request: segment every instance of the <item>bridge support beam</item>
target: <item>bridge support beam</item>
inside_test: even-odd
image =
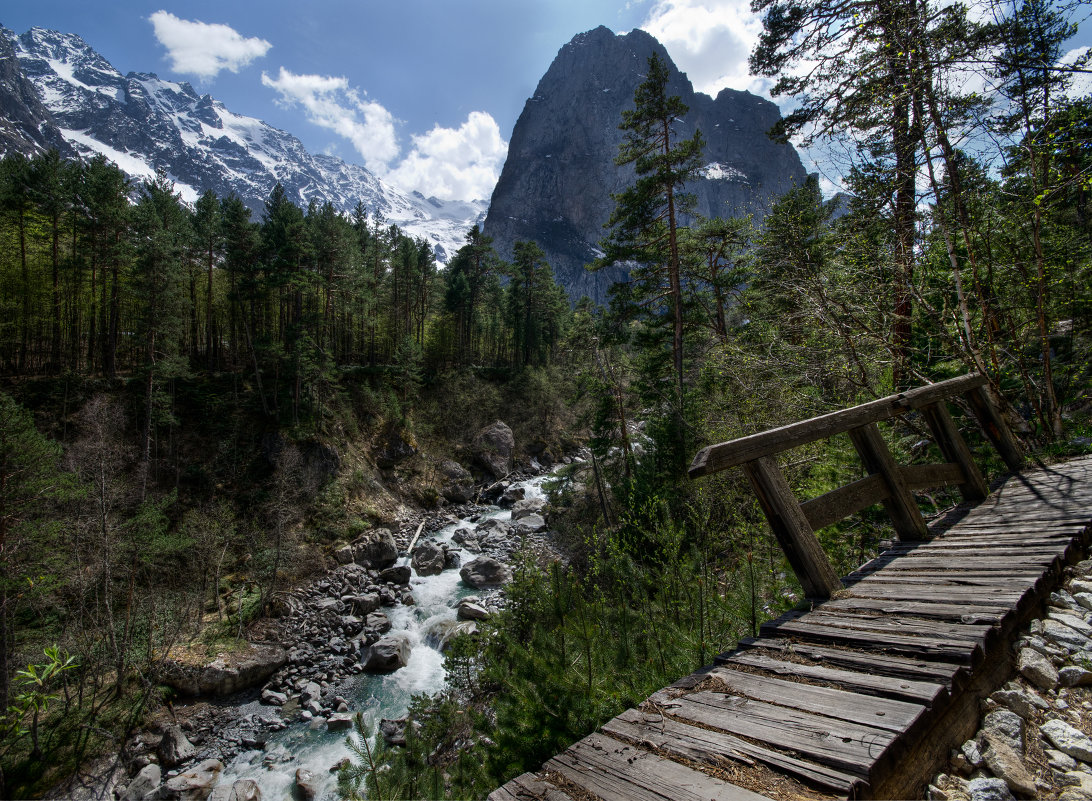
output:
[[[806,597],[827,600],[835,592],[842,589],[841,581],[832,566],[774,458],[769,456],[764,456],[744,464],[743,467],[776,538],[801,584]]]
[[[929,536],[928,528],[915,501],[876,424],[871,423],[861,427],[850,429],[848,433],[868,473],[881,475],[891,494],[882,502],[891,518],[898,538],[902,541],[926,540]]]

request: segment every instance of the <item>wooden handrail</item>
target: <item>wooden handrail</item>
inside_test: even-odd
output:
[[[969,374],[885,397],[856,406],[704,448],[696,455],[688,472],[690,479],[703,476],[765,456],[771,455],[811,442],[823,439],[869,423],[878,422],[981,387],[988,382],[982,374]]]
[[[985,389],[988,380],[980,374],[970,374],[892,395],[871,402],[705,448],[697,454],[688,473],[692,479],[741,464],[777,539],[809,598],[828,598],[842,585],[820,545],[814,531],[877,503],[884,504],[900,540],[918,540],[928,537],[928,529],[911,491],[940,486],[957,486],[966,501],[983,501],[989,490],[949,412],[945,402],[963,394],[985,433],[1013,472],[1023,465],[1023,454]],[[869,476],[802,503],[795,498],[774,458],[781,451],[847,432]],[[938,465],[897,466],[876,424],[913,410],[921,413],[946,461]]]

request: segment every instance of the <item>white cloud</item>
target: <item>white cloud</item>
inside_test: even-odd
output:
[[[688,75],[696,90],[714,96],[724,87],[765,94],[770,83],[764,79],[750,76],[748,68],[748,57],[762,30],[761,19],[750,11],[750,0],[656,0],[640,27],[658,39],[667,49],[678,67]]]
[[[281,67],[275,79],[263,72],[262,83],[278,92],[282,103],[290,106],[299,102],[306,111],[310,122],[330,130],[349,140],[364,160],[367,167],[380,174],[386,173],[390,162],[397,157],[399,150],[393,116],[379,103],[365,99],[341,77],[295,74]]]
[[[1073,73],[1067,96],[1074,99],[1082,98],[1092,92],[1092,73],[1086,71],[1091,68],[1087,62],[1081,65],[1082,71]],[[1083,46],[1069,50],[1059,61],[1059,65],[1065,67],[1072,67],[1087,59],[1091,48]]]
[[[278,92],[281,102],[290,106],[298,103],[304,108],[310,122],[330,130],[350,141],[369,169],[403,191],[413,191],[447,200],[472,200],[488,197],[496,182],[507,152],[507,144],[501,137],[499,127],[491,115],[482,111],[471,112],[459,128],[445,128],[437,125],[428,133],[412,136],[409,154],[399,160],[401,151],[393,115],[378,102],[368,100],[343,77],[295,74],[281,67],[276,78],[262,73],[262,83]]]
[[[271,46],[269,42],[256,37],[245,38],[229,26],[181,19],[164,10],[159,10],[149,17],[156,38],[167,50],[171,63],[171,69],[178,73],[191,74],[203,79],[211,79],[224,69],[236,72],[257,58],[264,56]]]
[[[492,116],[486,112],[476,111],[469,114],[466,122],[456,129],[436,126],[426,134],[412,136],[412,151],[385,178],[405,191],[420,191],[423,195],[449,199],[470,200],[488,198],[497,180],[507,152],[507,143],[502,139],[498,125]]]

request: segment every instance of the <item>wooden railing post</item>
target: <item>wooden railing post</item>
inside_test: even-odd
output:
[[[946,461],[959,465],[964,477],[964,482],[958,486],[965,502],[980,502],[988,496],[988,487],[955,423],[947,409],[946,403],[942,400],[919,409]]]
[[[743,464],[743,468],[749,479],[765,515],[778,542],[801,584],[806,596],[811,598],[826,599],[842,588],[841,583],[776,462],[773,457],[764,456]]]
[[[882,475],[891,495],[882,501],[891,518],[897,535],[901,541],[923,540],[929,537],[928,528],[915,501],[876,424],[872,423],[861,427],[850,429],[848,433],[868,473]]]
[[[984,432],[1001,456],[1009,470],[1015,473],[1023,468],[1025,461],[1023,450],[1004,421],[985,388],[980,386],[967,391],[964,396],[970,405]]]

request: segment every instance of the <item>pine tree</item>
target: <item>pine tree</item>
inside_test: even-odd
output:
[[[614,196],[615,208],[610,218],[611,234],[603,244],[604,256],[596,262],[596,267],[622,262],[635,262],[625,301],[633,313],[642,315],[649,329],[658,328],[661,321],[671,321],[670,352],[674,375],[674,415],[680,455],[685,431],[682,424],[685,384],[683,344],[684,326],[684,304],[680,242],[680,217],[692,208],[693,199],[681,190],[699,171],[704,143],[700,130],[688,139],[680,139],[675,127],[689,109],[678,96],[668,94],[669,70],[658,54],[649,58],[646,79],[635,91],[635,109],[624,111],[620,127],[626,134],[615,161],[619,166],[634,165],[636,176],[633,186]]]

